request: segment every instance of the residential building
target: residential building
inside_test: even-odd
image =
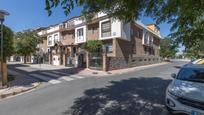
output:
[[[161,39],[159,27],[155,24],[150,24],[146,26],[139,21],[131,22],[127,22],[108,17],[107,15],[102,13],[98,13],[93,19],[87,21],[81,16],[72,18],[62,23],[50,26],[39,31],[39,34],[42,38],[44,42],[41,44],[39,44],[40,51],[42,51],[44,56],[44,62],[55,65],[60,65],[80,67],[87,67],[95,69],[110,70],[130,67],[148,64],[159,63],[160,39]],[[79,46],[90,40],[101,40],[103,43],[103,48],[99,49],[97,53],[91,53],[86,51]]]

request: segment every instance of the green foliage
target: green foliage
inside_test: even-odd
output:
[[[181,43],[187,47],[192,47],[198,43],[197,40],[202,40],[204,37],[204,0],[45,0],[46,2],[46,11],[47,9],[49,15],[51,15],[52,11],[52,9],[60,5],[64,11],[67,16],[76,6],[84,7],[83,8],[82,13],[83,11],[84,16],[92,16],[100,11],[106,13],[110,16],[116,18],[128,21],[133,21],[136,19],[138,19],[141,14],[152,17],[158,23],[168,22],[172,25],[171,29],[172,33],[168,36],[174,39],[176,42]]]
[[[186,57],[190,58],[191,59],[196,59],[204,56],[204,40],[198,40],[196,44],[194,46],[190,47],[186,47],[184,51]]]
[[[89,41],[85,42],[87,43],[82,44],[81,48],[86,50],[90,52],[94,52],[98,51],[99,48],[102,48],[103,42],[99,40],[91,40]]]
[[[3,52],[4,58],[4,62],[6,59],[6,58],[14,54],[14,45],[13,47],[14,40],[14,36],[13,32],[9,27],[5,26],[3,28],[3,37],[4,35],[3,40],[3,46],[4,54]]]
[[[161,46],[160,53],[161,57],[166,58],[170,58],[175,57],[175,56],[177,52],[178,45],[174,43],[174,41],[173,40],[169,38],[166,38],[161,40],[161,43],[160,48]]]
[[[16,33],[15,38],[15,43],[16,53],[20,55],[26,56],[31,55],[31,54],[36,52],[37,50],[37,46],[41,41],[42,43],[42,41],[38,35],[35,31],[27,30],[28,31],[20,32]]]

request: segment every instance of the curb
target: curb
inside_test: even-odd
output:
[[[159,63],[148,65],[139,66],[127,68],[122,69],[118,69],[122,71],[126,69],[127,69],[129,70],[122,72],[112,73],[110,72],[112,71],[107,71],[107,73],[111,73],[111,74],[101,75],[103,76],[97,75],[90,75],[93,77],[102,77],[113,76],[118,75],[125,74],[129,72],[132,72],[136,70],[143,70],[148,68],[153,67],[164,65],[172,62],[162,62],[160,63]],[[115,71],[114,69],[113,71]]]
[[[14,91],[1,94],[0,95],[0,99],[3,99],[8,97],[17,95],[21,93],[23,93],[36,88],[40,86],[41,85],[40,81],[37,85],[35,85],[32,87],[25,89],[18,90]]]

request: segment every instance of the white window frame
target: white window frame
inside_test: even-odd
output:
[[[82,43],[86,42],[86,33],[87,35],[86,30],[86,24],[85,26],[79,27],[75,29],[75,43]],[[82,30],[81,29],[83,30],[82,34],[79,35],[78,30]]]
[[[102,38],[111,37],[111,26],[111,22],[112,21],[109,20],[101,22],[101,36]],[[103,36],[103,30],[104,32],[103,27],[104,22],[105,23],[109,23],[109,27],[110,27],[108,30],[110,31],[106,31],[106,33],[110,33],[110,35],[106,36]]]
[[[48,36],[47,45],[49,46],[53,45],[53,43],[52,36]]]
[[[59,42],[59,34],[54,34],[54,43]]]

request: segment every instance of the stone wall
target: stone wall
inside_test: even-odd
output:
[[[108,57],[107,63],[108,69],[109,70],[113,70],[125,68],[140,66],[144,65],[148,65],[152,64],[159,63],[161,62],[160,58],[155,56],[138,56],[136,57],[129,58],[119,57]]]

